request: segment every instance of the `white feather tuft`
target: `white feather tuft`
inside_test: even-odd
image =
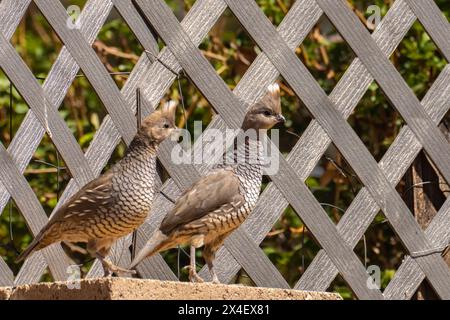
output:
[[[178,102],[174,100],[170,100],[163,105],[163,109],[164,111],[173,110],[178,104]]]
[[[274,83],[272,84],[268,87],[268,91],[273,94],[279,93],[280,92],[280,88],[278,83]]]

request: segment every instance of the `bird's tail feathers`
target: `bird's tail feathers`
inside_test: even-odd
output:
[[[143,248],[139,251],[137,255],[130,264],[129,269],[132,269],[136,267],[140,262],[146,258],[146,257],[151,256],[159,251],[164,246],[164,242],[169,238],[159,230],[158,229],[147,242]]]
[[[35,238],[27,248],[16,258],[15,262],[18,263],[28,258],[33,252],[42,248],[40,240],[41,239],[40,234],[39,235],[35,237]]]

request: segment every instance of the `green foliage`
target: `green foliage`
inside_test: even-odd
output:
[[[200,48],[214,68],[233,90],[260,51],[228,9],[201,44]],[[295,284],[320,249],[310,233],[292,208],[288,207],[261,245],[264,251],[291,285]],[[325,17],[317,24],[295,52],[326,92],[330,94],[356,56]],[[416,22],[390,59],[417,96],[422,99],[437,77],[447,63],[420,24]],[[404,122],[374,82],[369,88],[348,121],[378,161],[392,143]],[[320,202],[328,204],[323,206],[336,224],[343,214],[339,208],[346,210],[362,186],[337,150],[330,148],[326,154],[333,162],[324,157],[318,163],[318,174],[308,178],[306,183]],[[46,78],[63,45],[38,10],[33,5],[13,37],[12,43],[36,76]],[[61,105],[60,114],[68,124],[83,150],[87,149],[106,114],[102,104],[87,80],[78,76]],[[143,50],[133,33],[120,18],[107,22],[93,46],[102,62],[110,72],[128,72],[132,70]],[[366,248],[360,241],[355,251],[364,263],[379,265],[382,271],[382,288],[386,286],[404,257],[404,252],[400,243],[385,221],[383,215],[378,215],[366,234]],[[57,193],[61,194],[70,178],[68,170],[61,170],[58,184],[56,172],[51,171],[52,167],[43,163],[57,164],[56,150],[46,135],[25,172],[25,176],[48,215],[52,212],[57,202]],[[282,152],[289,153],[299,138],[292,134],[301,135],[311,120],[308,111],[285,82],[279,78],[282,86],[282,103],[287,122],[281,133]],[[15,253],[11,245],[9,228],[11,223],[14,238],[12,242],[18,250],[23,250],[32,238],[20,213],[11,203],[11,215],[7,205],[0,218],[0,254],[16,274],[20,266],[13,262]],[[10,126],[14,137],[29,108],[17,91],[13,89],[13,102],[12,125],[9,121],[9,81],[0,70],[0,140],[6,147],[11,143]],[[183,78],[181,82],[188,120],[187,127],[192,130],[194,120],[202,120],[205,128],[211,119],[213,112],[208,102],[188,80]],[[279,25],[293,4],[294,0],[256,0],[259,6],[275,25]],[[380,6],[382,15],[386,14],[394,1],[388,0],[353,0],[349,2],[362,19],[368,19],[367,6],[374,4]],[[179,19],[194,5],[195,1],[167,0]],[[353,294],[339,276],[329,289],[341,292],[344,298],[353,298]],[[171,250],[163,255],[177,273],[177,250]],[[163,99],[179,99],[178,83],[174,83]],[[446,0],[435,1],[447,17],[450,18],[450,2]],[[122,156],[125,148],[121,143],[113,154],[110,165]],[[114,79],[119,87],[124,86],[127,75],[115,75]],[[75,259],[85,264],[85,270],[90,264],[89,259],[75,254]],[[242,271],[235,281],[250,283]],[[181,266],[188,264],[187,255],[181,254]],[[184,116],[179,115],[179,125],[184,127]],[[59,165],[64,168],[64,162],[60,159]],[[182,277],[186,278],[186,273],[181,270]],[[86,1],[77,1],[80,6]],[[399,192],[404,187],[400,183]]]

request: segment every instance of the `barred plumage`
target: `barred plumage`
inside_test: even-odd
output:
[[[195,249],[204,245],[203,255],[212,275],[213,282],[219,282],[213,267],[213,262],[216,252],[228,235],[242,224],[255,207],[259,196],[263,172],[262,144],[259,138],[259,130],[266,130],[278,123],[284,121],[281,111],[279,89],[278,85],[271,85],[266,95],[248,110],[242,126],[245,141],[236,148],[230,159],[226,158],[225,163],[217,166],[211,172],[194,183],[177,201],[174,208],[164,219],[159,229],[150,239],[131,264],[130,268],[135,267],[141,260],[158,252],[188,242],[191,246],[190,280],[204,281],[197,275],[195,268]],[[247,135],[251,128],[257,131]]]
[[[142,125],[129,147],[124,157],[114,167],[104,174],[86,185],[62,206],[57,211],[25,251],[16,260],[21,261],[33,252],[58,241],[77,242],[87,242],[87,250],[91,255],[100,259],[104,267],[105,275],[127,270],[115,266],[105,258],[114,242],[118,239],[132,232],[144,222],[151,207],[155,191],[156,164],[157,150],[160,143],[171,134],[175,127],[174,121],[176,103],[170,102],[143,120]]]

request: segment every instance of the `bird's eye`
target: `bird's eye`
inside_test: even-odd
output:
[[[267,110],[266,111],[265,110],[263,114],[266,116],[271,116],[271,112]]]
[[[167,123],[163,125],[163,128],[168,129],[170,127],[169,124],[167,124]]]

